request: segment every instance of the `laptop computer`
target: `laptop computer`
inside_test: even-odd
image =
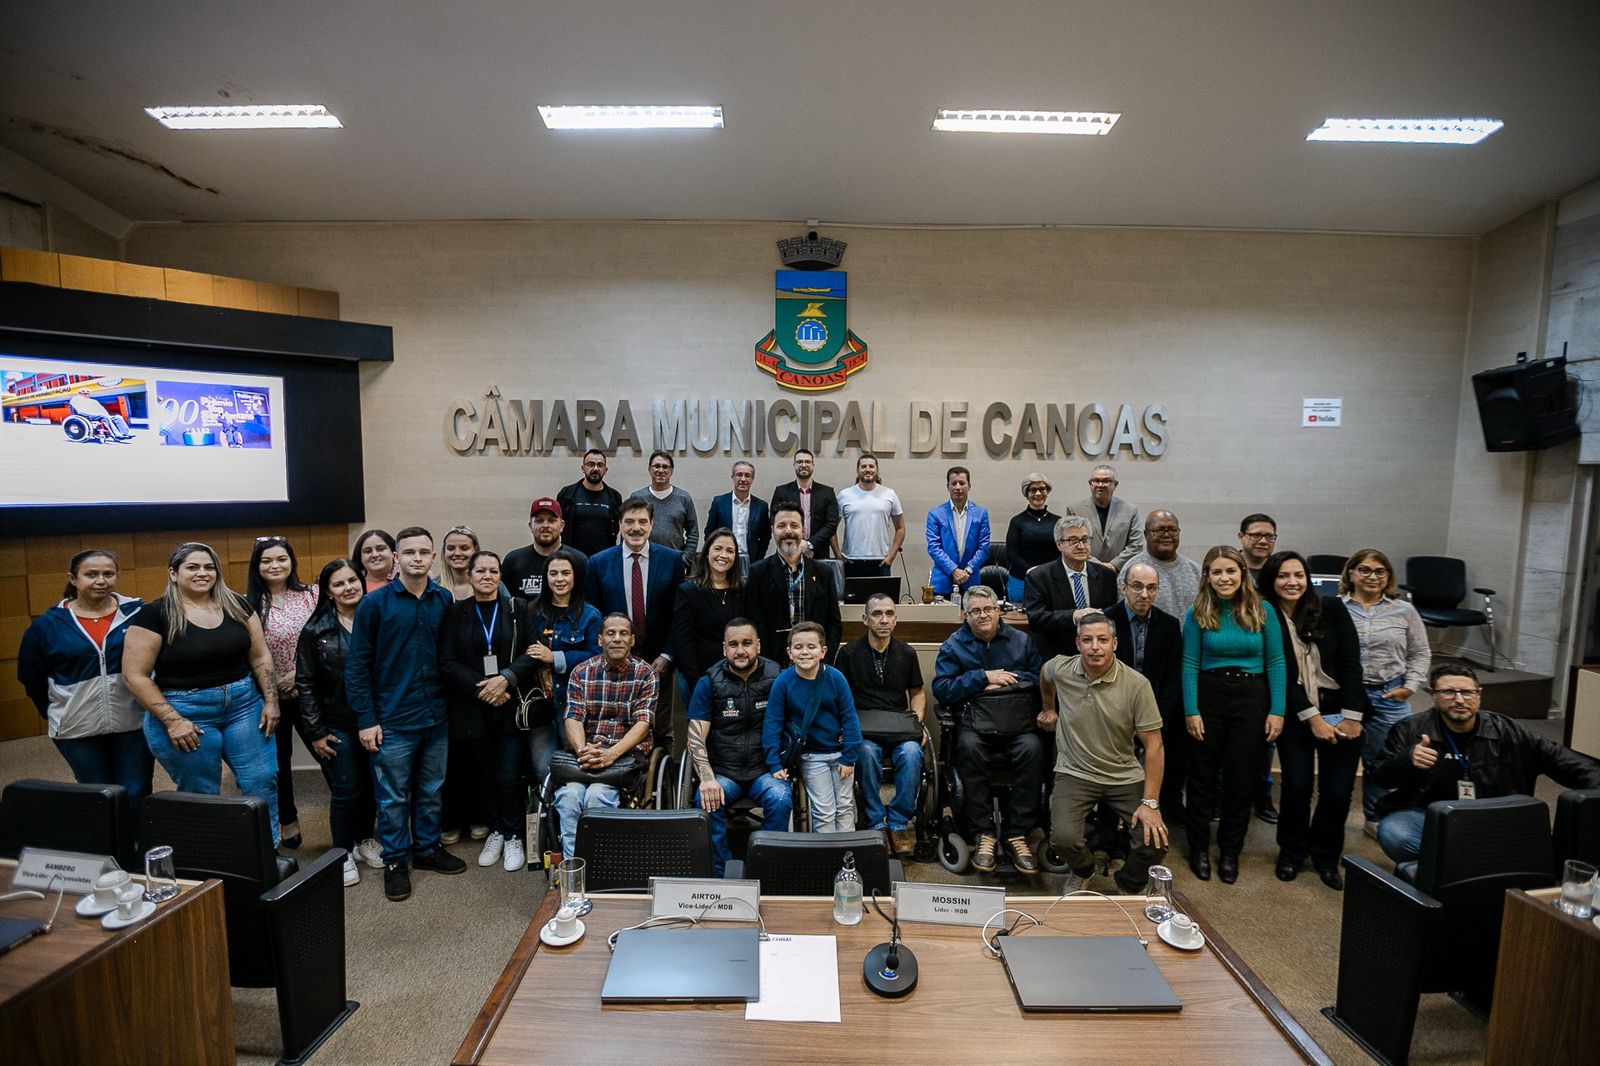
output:
[[[1315,575],[1310,576],[1309,581],[1312,592],[1323,597],[1337,596],[1339,592],[1340,575]]]
[[[624,930],[618,934],[615,951],[611,958],[601,994],[602,1004],[746,1002],[759,999],[759,935],[757,929],[664,929]]]
[[[901,578],[892,576],[877,576],[875,577],[849,577],[845,578],[844,602],[848,604],[865,604],[870,596],[880,593],[886,594],[897,602],[900,596]]]
[[[1038,936],[1029,934],[1000,937],[996,940],[1013,987],[1023,1011],[1136,1013],[1181,1011],[1181,1003],[1137,937]]]

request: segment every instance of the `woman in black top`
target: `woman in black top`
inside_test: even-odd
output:
[[[1361,721],[1368,705],[1361,667],[1359,638],[1346,608],[1337,597],[1319,597],[1310,588],[1307,563],[1299,553],[1285,551],[1269,556],[1259,578],[1263,600],[1273,606],[1282,629],[1286,675],[1286,722],[1277,744],[1282,776],[1276,874],[1280,880],[1293,881],[1308,855],[1323,882],[1336,891],[1344,886],[1338,868],[1346,822],[1363,745]],[[1314,780],[1318,795],[1314,816],[1311,803]]]
[[[477,863],[487,868],[503,858],[506,871],[520,870],[527,865],[522,833],[526,813],[527,741],[515,724],[519,692],[531,690],[536,682],[538,663],[525,652],[533,637],[524,602],[513,598],[501,586],[499,555],[483,550],[472,556],[467,568],[474,598],[453,603],[440,632],[440,663],[450,715],[452,755],[458,746],[457,737],[466,739],[471,765],[452,759],[451,771],[470,772],[487,812],[489,830]]]
[[[1022,480],[1021,487],[1028,507],[1010,519],[1005,542],[1007,564],[1009,572],[1007,599],[1020,604],[1024,597],[1024,580],[1028,570],[1035,566],[1060,558],[1060,551],[1055,542],[1054,527],[1060,516],[1048,510],[1046,505],[1052,485],[1042,473],[1032,472]]]
[[[349,635],[358,605],[364,593],[364,583],[348,560],[340,558],[325,564],[317,580],[318,608],[301,631],[297,644],[295,680],[303,737],[318,760],[330,792],[330,824],[333,846],[347,849],[343,880],[346,886],[359,883],[358,856],[381,869],[381,850],[372,838],[375,810],[370,753],[359,743],[357,719],[345,693],[344,674]]]
[[[527,737],[535,782],[542,782],[548,776],[554,751],[566,748],[564,730],[560,723],[566,707],[568,681],[574,668],[600,651],[599,641],[602,619],[598,610],[585,602],[580,574],[580,555],[573,549],[561,547],[548,559],[541,593],[529,606],[531,642],[526,650],[539,665],[539,686],[548,693],[556,712],[554,721],[532,724]]]
[[[746,593],[738,562],[737,542],[732,531],[725,527],[713,531],[704,538],[694,565],[693,576],[679,586],[674,608],[672,645],[682,703],[685,707],[700,677],[723,656],[723,633],[728,621],[745,615]]]
[[[180,790],[213,795],[220,792],[221,763],[226,760],[243,792],[267,802],[275,847],[278,843],[277,772],[273,734],[280,718],[273,664],[259,620],[244,598],[226,587],[217,554],[207,545],[191,542],[180,545],[169,560],[169,583],[163,599],[143,606],[130,622],[124,645],[123,672],[128,687],[148,713],[144,725],[147,743]]]

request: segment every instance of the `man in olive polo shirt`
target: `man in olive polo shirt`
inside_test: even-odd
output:
[[[1085,819],[1098,803],[1106,803],[1130,827],[1131,849],[1127,860],[1114,877],[1121,892],[1135,894],[1144,890],[1149,866],[1164,859],[1169,835],[1160,811],[1159,798],[1163,767],[1162,716],[1148,680],[1116,659],[1115,627],[1104,614],[1094,610],[1077,620],[1077,656],[1054,656],[1040,673],[1043,710],[1038,724],[1056,731],[1055,783],[1051,801],[1051,840],[1056,850],[1073,869],[1065,891],[1072,891],[1095,871],[1094,856],[1085,845]],[[1145,751],[1142,768],[1135,753],[1136,738]]]

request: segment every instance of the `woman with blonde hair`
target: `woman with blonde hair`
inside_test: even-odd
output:
[[[1187,788],[1187,828],[1190,867],[1198,879],[1210,880],[1210,822],[1214,812],[1220,812],[1218,875],[1228,885],[1238,880],[1238,857],[1244,844],[1258,772],[1266,745],[1277,739],[1282,727],[1285,704],[1285,666],[1282,633],[1275,611],[1258,596],[1244,558],[1236,548],[1218,544],[1204,556],[1201,588],[1183,623],[1182,693],[1191,749]]]
[[[471,558],[481,550],[479,539],[472,529],[464,525],[456,525],[447,530],[441,541],[441,568],[440,583],[450,590],[457,602],[474,598],[474,592],[468,569]]]

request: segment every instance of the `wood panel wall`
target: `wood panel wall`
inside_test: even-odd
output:
[[[311,582],[324,563],[349,551],[345,524],[306,527],[189,529],[140,533],[102,534],[91,529],[63,530],[50,536],[0,537],[0,741],[45,734],[45,726],[17,680],[17,649],[30,621],[60,600],[71,556],[86,548],[104,548],[118,555],[122,573],[118,591],[148,600],[161,596],[167,583],[167,559],[178,544],[192,540],[209,544],[222,556],[227,584],[242,592],[249,558],[257,536],[286,535],[295,547],[302,579]],[[0,280],[29,283],[230,308],[335,319],[339,317],[338,293],[160,267],[0,246]]]

